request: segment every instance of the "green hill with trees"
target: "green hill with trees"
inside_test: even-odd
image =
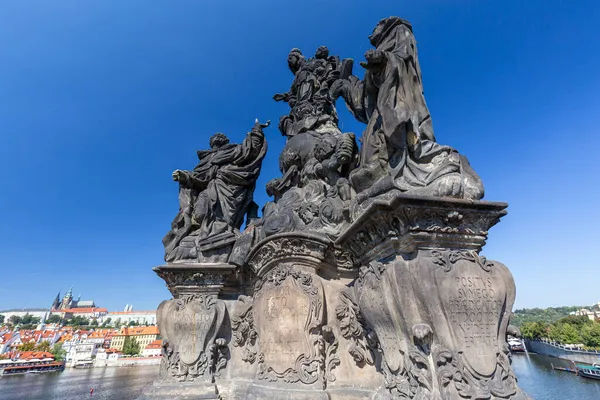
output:
[[[554,307],[542,309],[543,308],[521,309],[515,310],[511,318],[511,324],[520,327],[525,323],[530,322],[541,322],[547,324],[551,324],[561,319],[570,315],[570,313],[578,310],[582,308],[581,306],[568,306],[564,307]]]

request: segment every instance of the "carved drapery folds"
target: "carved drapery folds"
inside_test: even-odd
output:
[[[408,194],[473,199],[477,200],[483,198],[483,186],[480,179],[470,166],[468,160],[453,148],[436,143],[430,114],[424,98],[421,71],[419,64],[416,43],[410,22],[391,16],[379,22],[369,39],[375,49],[368,50],[365,55],[366,62],[360,64],[366,69],[364,81],[351,74],[353,61],[348,59],[342,62],[345,73],[331,85],[330,93],[333,98],[343,97],[349,109],[358,121],[366,123],[367,127],[363,134],[359,167],[350,174],[350,182],[361,200],[386,192],[394,188]]]
[[[283,177],[271,180],[267,185],[267,193],[274,198],[274,202],[265,205],[262,229],[263,238],[274,234],[302,230],[313,230],[332,237],[336,236],[344,223],[348,222],[348,208],[354,194],[348,179],[351,170],[355,168],[358,151],[355,135],[351,133],[342,133],[338,126],[338,119],[334,101],[330,94],[330,87],[340,76],[341,63],[338,57],[330,56],[327,47],[320,47],[314,57],[305,58],[299,49],[293,49],[288,56],[288,64],[295,77],[289,92],[274,95],[275,100],[288,102],[291,112],[280,119],[279,130],[288,139],[279,159],[279,166]]]
[[[177,170],[173,172],[173,180],[178,182],[180,187],[179,192],[180,210],[172,223],[171,230],[163,239],[165,250],[165,261],[170,262],[184,261],[193,262],[226,262],[237,235],[246,215],[253,210],[253,194],[267,148],[263,130],[268,124],[260,124],[257,120],[254,126],[240,145],[229,144],[229,140],[222,132],[213,135],[210,140],[211,150],[198,151],[199,164],[191,171]]]

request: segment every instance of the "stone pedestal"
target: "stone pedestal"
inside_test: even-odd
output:
[[[357,309],[355,325],[360,334],[356,335],[357,349],[367,354],[377,349],[381,354],[381,371],[385,378],[385,389],[378,394],[378,399],[527,399],[517,386],[515,376],[510,366],[509,349],[506,343],[506,332],[515,296],[515,287],[511,274],[502,263],[487,260],[479,254],[487,236],[487,230],[505,214],[506,204],[420,197],[415,199],[393,191],[361,206],[359,218],[339,238],[337,244],[349,249],[360,268],[360,274],[354,286],[343,293],[348,308]],[[365,346],[366,336],[370,334],[370,343]]]
[[[162,361],[160,367],[160,378],[150,387],[145,392],[141,399],[220,399],[214,378],[221,374],[229,359],[228,343],[231,337],[226,305],[224,301],[218,298],[222,289],[234,273],[235,267],[226,264],[176,263],[154,268],[158,275],[164,279],[173,296],[172,300],[163,301],[159,306],[157,312],[158,325],[163,341]]]
[[[317,273],[323,266],[328,240],[320,235],[276,235],[258,244],[250,255],[248,264],[256,276],[252,306],[253,329],[256,336],[256,373],[253,383],[249,388],[245,398],[254,399],[274,398],[305,399],[328,399],[327,395],[323,390],[333,363],[328,370],[327,350],[332,346],[331,329],[326,325],[325,314],[325,293],[323,285]]]
[[[514,281],[505,265],[479,255],[489,230],[506,212],[504,203],[407,196],[395,190],[352,206],[352,223],[346,224],[336,240],[314,232],[291,232],[272,235],[255,244],[244,261],[242,269],[226,263],[176,263],[154,268],[165,281],[174,298],[160,304],[158,311],[159,328],[165,341],[160,380],[147,390],[144,398],[186,399],[191,398],[252,399],[365,399],[388,400],[407,399],[460,400],[528,399],[516,384],[505,339],[515,295]]]

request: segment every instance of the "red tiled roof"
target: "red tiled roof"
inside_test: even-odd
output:
[[[122,328],[120,332],[116,335],[121,336],[129,336],[146,335],[159,334],[158,326],[149,326],[147,327],[126,327]]]
[[[0,343],[4,343],[8,341],[12,338],[13,334],[11,333],[6,333],[0,336]]]
[[[54,359],[54,355],[53,354],[48,352],[30,351],[26,351],[22,352],[14,352],[12,353],[17,353],[11,356],[11,358],[16,358],[22,360],[40,359],[44,359],[49,358]]]
[[[155,340],[147,345],[145,349],[160,349],[162,345],[162,340],[158,339],[160,340]]]
[[[109,312],[109,315],[123,315],[142,314],[156,314],[156,311],[117,311],[115,312]]]
[[[70,308],[72,309],[67,309],[59,311],[59,312],[64,313],[69,313],[73,314],[82,313],[108,313],[108,310],[105,308]]]

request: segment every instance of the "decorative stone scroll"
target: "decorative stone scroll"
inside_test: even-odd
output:
[[[272,381],[282,380],[288,383],[300,382],[306,384],[313,384],[323,379],[323,364],[319,349],[323,346],[321,332],[324,321],[323,316],[324,298],[323,289],[319,281],[311,274],[292,269],[288,266],[283,266],[274,269],[257,282],[254,297],[253,313],[257,328],[260,352],[258,356],[258,379]]]
[[[356,307],[346,300],[347,306],[340,308],[338,315],[346,336],[353,337],[358,344],[364,336],[364,325],[372,328],[382,357],[381,368],[385,378],[386,393],[380,394],[382,399],[418,399],[425,398],[460,399],[527,399],[526,395],[518,389],[515,376],[511,369],[505,335],[515,295],[514,283],[506,267],[499,263],[488,261],[474,250],[438,249],[420,250],[415,258],[405,259],[398,256],[383,262],[373,261],[363,267],[351,294],[342,296],[358,298]],[[365,353],[365,345],[349,349],[357,361],[362,361],[360,355]]]
[[[479,251],[484,245],[490,228],[498,222],[506,213],[507,203],[474,202],[457,199],[446,199],[442,201],[436,198],[408,196],[398,191],[392,191],[355,207],[356,221],[342,232],[335,244],[348,251],[356,264],[369,260],[378,259],[397,253],[411,253],[422,247],[444,247]]]
[[[163,360],[161,366],[161,377],[165,380],[176,380],[182,382],[186,382],[198,380],[213,382],[213,378],[226,366],[228,349],[226,340],[219,336],[226,314],[226,308],[224,303],[213,295],[202,295],[188,294],[174,300],[163,301],[158,309],[158,315],[159,325],[163,339]]]
[[[330,241],[321,235],[313,234],[279,234],[270,237],[256,245],[254,249],[248,257],[247,264],[253,272],[259,275],[263,274],[275,265],[291,260],[296,260],[313,265],[317,265],[326,258],[326,253],[330,245]]]

